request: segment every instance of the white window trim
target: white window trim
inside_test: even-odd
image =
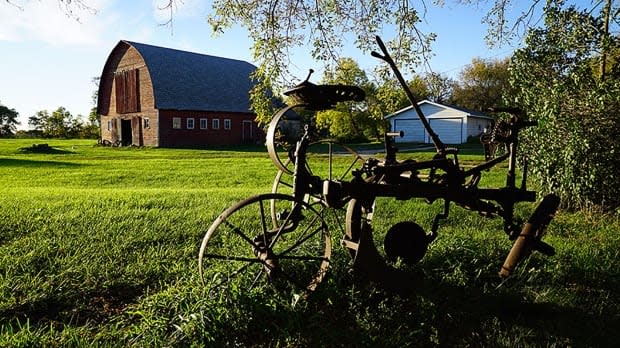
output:
[[[181,129],[182,127],[182,122],[181,117],[173,117],[172,120],[172,128],[175,129]]]
[[[189,129],[194,129],[195,127],[195,119],[190,117],[186,119],[186,128]],[[191,122],[191,126],[190,128],[190,124]]]
[[[213,118],[212,121],[212,126],[211,128],[215,130],[221,129],[220,128],[220,119],[218,118]]]
[[[199,121],[199,128],[202,129],[208,129],[208,119],[206,118],[200,118]],[[204,122],[204,128],[203,125],[203,120]]]
[[[231,130],[232,128],[232,123],[231,119],[224,119],[224,129],[227,130]]]
[[[150,127],[150,119],[148,117],[144,117],[146,118],[143,118],[143,128],[145,129],[149,129]]]

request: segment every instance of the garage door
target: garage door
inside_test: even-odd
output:
[[[431,127],[434,131],[440,138],[443,143],[450,144],[458,144],[462,143],[462,126],[463,118],[452,118],[450,119],[431,119],[430,122]]]
[[[394,127],[393,131],[400,131],[404,132],[404,136],[401,138],[396,138],[396,142],[419,142],[421,143],[425,141],[425,133],[422,122],[418,119],[399,119],[394,121]]]

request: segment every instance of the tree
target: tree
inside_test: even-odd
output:
[[[96,107],[93,107],[88,115],[87,122],[82,124],[81,131],[79,135],[80,138],[96,139],[100,137],[100,118],[96,111]]]
[[[13,108],[10,109],[0,103],[0,137],[10,137],[14,135],[16,131],[16,126],[20,124],[18,120],[19,113]]]
[[[371,98],[376,105],[375,106],[379,111],[383,117],[388,115],[403,108],[410,106],[411,104],[398,80],[387,76],[376,83],[378,86],[372,95],[367,95],[367,98]],[[417,100],[429,99],[431,92],[427,80],[423,77],[419,75],[414,75],[412,79],[407,84],[409,89],[410,89]]]
[[[439,73],[429,73],[425,75],[424,80],[425,85],[428,92],[425,98],[438,103],[446,103],[451,99],[453,92],[455,81],[448,77]]]
[[[419,25],[426,10],[426,2],[378,0],[341,1],[331,0],[318,2],[309,0],[283,1],[274,0],[256,1],[217,0],[213,2],[214,13],[207,18],[214,32],[222,32],[233,25],[240,24],[247,29],[253,42],[254,57],[259,66],[256,73],[259,83],[252,96],[254,106],[259,115],[257,120],[265,122],[272,116],[268,108],[269,93],[263,92],[272,88],[277,93],[287,82],[290,53],[296,47],[311,47],[311,56],[319,61],[332,62],[337,61],[344,42],[351,40],[363,51],[367,52],[375,48],[374,37],[388,27],[395,29],[395,37],[388,41],[388,45],[396,62],[407,69],[427,59],[435,34],[421,31]],[[488,42],[494,44],[502,44],[528,29],[537,19],[541,0],[532,0],[529,6],[513,21],[508,20],[510,9],[516,5],[516,0],[453,0],[454,3],[476,6],[491,6],[483,20],[489,25]],[[169,0],[166,9],[172,10],[178,0]],[[432,5],[443,5],[444,1],[435,1]],[[560,0],[550,0],[549,3],[564,3]]]
[[[75,117],[63,107],[60,107],[50,114],[47,110],[38,111],[36,114],[30,117],[28,123],[36,132],[40,132],[41,136],[53,138],[71,138],[80,136],[84,127],[83,123],[80,117]]]
[[[100,77],[93,77],[91,80],[96,87],[91,95],[92,107],[88,116],[87,123],[84,125],[83,130],[82,138],[89,138],[96,139],[100,137],[101,131],[100,133],[101,121],[100,116],[97,112],[98,96],[100,80]]]
[[[417,101],[427,99],[439,103],[446,103],[451,99],[453,86],[456,82],[449,77],[438,73],[431,72],[424,75],[415,75],[407,83],[409,89],[411,90]],[[396,79],[388,78],[380,83],[380,86],[377,92],[378,94],[377,98],[385,101],[387,105],[391,106],[386,108],[390,114],[395,111],[411,105],[410,101],[407,97],[401,86]]]
[[[377,137],[383,128],[383,118],[370,112],[367,106],[352,102],[344,102],[337,105],[334,109],[318,112],[316,116],[316,124],[318,128],[327,129],[331,136],[343,141],[360,140],[373,136]],[[322,83],[329,84],[340,84],[357,86],[363,89],[367,95],[371,95],[375,87],[368,79],[365,73],[352,58],[341,58],[335,68],[325,72]]]
[[[516,52],[511,63],[511,79],[517,92],[517,100],[530,116],[538,121],[538,126],[528,131],[524,137],[524,147],[530,157],[533,171],[545,191],[559,193],[565,205],[572,208],[595,207],[606,210],[616,209],[620,204],[620,109],[620,67],[617,60],[609,60],[609,73],[599,73],[596,63],[608,55],[610,47],[619,47],[620,38],[605,30],[603,15],[596,17],[590,12],[572,7],[565,9],[551,3],[545,10],[545,26],[531,31],[526,40],[526,46]]]
[[[410,64],[418,62],[429,54],[430,44],[434,38],[434,34],[425,34],[417,28],[420,18],[417,9],[408,1],[373,0],[343,1],[331,0],[318,2],[309,0],[287,1],[243,1],[217,0],[213,2],[214,13],[207,18],[214,32],[222,32],[236,23],[245,27],[254,43],[253,48],[254,58],[258,65],[255,75],[259,83],[252,93],[253,106],[258,114],[258,120],[264,122],[269,120],[271,116],[268,106],[270,99],[266,90],[273,89],[277,94],[283,86],[288,85],[291,78],[287,68],[290,64],[290,51],[296,47],[309,46],[312,58],[335,65],[339,58],[339,53],[343,46],[343,38],[348,35],[361,50],[368,51],[375,48],[374,36],[387,26],[393,26],[398,33],[397,37],[387,43],[392,50],[394,56],[401,64]],[[177,2],[170,0],[170,4]]]
[[[457,105],[474,110],[485,111],[492,107],[503,106],[505,103],[503,97],[509,97],[513,94],[511,90],[509,78],[509,58],[498,60],[486,60],[479,58],[474,58],[471,63],[462,70],[459,75],[459,81],[454,86],[451,102]]]

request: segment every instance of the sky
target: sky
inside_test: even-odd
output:
[[[95,11],[74,9],[79,21],[69,16],[58,5],[57,0],[11,0],[16,6],[0,1],[0,103],[17,111],[21,124],[17,129],[28,129],[27,118],[42,110],[54,111],[61,105],[74,115],[87,116],[93,106],[92,95],[97,90],[92,78],[100,76],[105,62],[111,51],[120,40],[126,40],[253,62],[250,41],[245,30],[239,27],[230,28],[225,34],[214,37],[205,18],[210,14],[209,0],[183,0],[175,14],[173,28],[162,26],[169,14],[156,8],[166,1],[160,0],[129,1],[125,0],[83,0]],[[455,77],[474,58],[501,58],[510,54],[515,48],[507,46],[491,49],[486,46],[484,39],[487,27],[480,21],[487,9],[447,4],[439,8],[427,1],[427,12],[422,28],[437,34],[433,49],[434,56],[429,64],[433,71]],[[301,80],[310,68],[320,69],[320,63],[312,61],[309,53],[297,49],[293,59],[295,66],[292,70]],[[341,56],[353,57],[362,68],[371,69],[378,61],[352,47],[346,47]]]

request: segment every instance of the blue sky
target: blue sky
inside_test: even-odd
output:
[[[184,0],[175,15],[173,31],[160,25],[168,14],[156,9],[161,0],[139,1],[113,0],[84,0],[98,11],[94,14],[87,10],[76,11],[80,22],[68,17],[58,6],[56,0],[13,0],[23,8],[17,8],[4,2],[0,3],[0,103],[18,111],[20,115],[21,129],[27,129],[27,118],[42,110],[52,111],[62,105],[74,115],[88,115],[92,102],[91,97],[96,88],[91,79],[100,75],[107,56],[118,41],[123,39],[252,62],[251,44],[244,29],[234,28],[223,35],[213,38],[206,18],[210,10],[208,0]],[[423,29],[437,33],[438,37],[433,47],[434,56],[430,63],[432,70],[454,76],[475,57],[488,58],[500,58],[510,54],[514,47],[490,49],[484,43],[486,28],[481,19],[487,9],[453,5],[435,7],[427,1],[428,11]],[[293,59],[298,77],[303,78],[309,68],[320,69],[320,64],[313,62],[303,50],[297,50]],[[371,69],[378,61],[352,47],[341,54],[353,58],[364,68]]]

